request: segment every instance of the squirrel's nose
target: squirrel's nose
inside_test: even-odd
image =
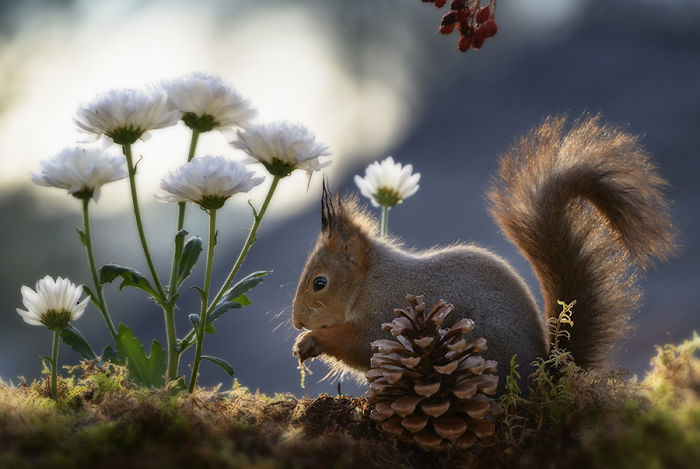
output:
[[[295,328],[299,330],[303,328],[304,328],[303,322],[302,319],[299,314],[296,313],[296,310],[293,314],[293,324]]]

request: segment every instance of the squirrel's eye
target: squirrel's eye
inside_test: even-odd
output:
[[[322,276],[319,276],[314,279],[313,283],[313,287],[314,291],[318,291],[322,289],[326,286],[327,282],[326,278]]]

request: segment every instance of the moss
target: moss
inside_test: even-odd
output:
[[[368,417],[369,409],[364,399],[323,395],[315,399],[301,398],[286,394],[271,396],[252,392],[237,383],[229,390],[201,389],[192,394],[176,392],[172,389],[146,389],[132,385],[123,367],[87,362],[68,370],[59,382],[57,403],[48,398],[48,379],[14,386],[0,383],[0,467],[35,468],[78,467],[118,468],[181,467],[279,468],[428,467],[692,467],[700,457],[700,408],[697,397],[700,390],[700,360],[696,357],[700,342],[697,336],[682,345],[661,347],[649,373],[640,383],[618,371],[599,374],[585,372],[555,349],[557,360],[540,360],[533,369],[528,390],[521,392],[517,385],[510,385],[502,399],[505,411],[499,423],[497,437],[471,452],[428,453],[407,444],[399,443],[377,431]],[[512,384],[520,382],[516,374],[528,372],[511,366]]]

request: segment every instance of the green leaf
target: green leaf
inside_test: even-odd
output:
[[[120,359],[117,353],[111,345],[107,345],[103,350],[101,357],[102,357],[102,361],[109,361],[115,364],[123,365],[124,361]]]
[[[206,297],[205,293],[203,289],[197,286],[193,286],[192,288],[196,290],[199,294],[201,303],[204,304],[206,301]]]
[[[211,312],[207,317],[207,324],[210,324],[217,319],[226,312],[231,309],[241,308],[243,306],[239,303],[234,301],[223,303],[219,303]]]
[[[117,339],[117,348],[119,355],[127,359],[127,366],[129,373],[129,377],[136,383],[143,386],[156,387],[162,387],[165,383],[165,372],[166,368],[165,351],[163,347],[155,338],[152,343],[150,356],[146,356],[144,348],[140,342],[133,334],[130,328],[124,324],[120,324]]]
[[[247,276],[238,282],[224,294],[219,302],[207,317],[207,324],[211,323],[217,319],[228,310],[238,308],[252,304],[245,293],[263,282],[265,276],[273,272],[271,271],[257,271]]]
[[[92,291],[90,288],[85,285],[82,285],[83,292],[85,292],[90,298],[93,303],[99,307],[101,307],[101,306],[97,297]]]
[[[231,300],[238,303],[242,305],[240,306],[247,306],[251,304],[251,302],[247,296],[245,295],[241,295]]]
[[[250,274],[238,282],[223,295],[222,302],[231,301],[235,301],[237,297],[239,297],[258,285],[263,282],[264,276],[269,275],[273,271],[257,271]]]
[[[50,356],[46,355],[43,355],[39,357],[42,360],[42,364],[45,368],[46,366],[46,362],[50,363],[49,364],[48,369],[50,370],[49,371],[53,369],[53,362]]]
[[[190,276],[195,265],[200,255],[203,250],[201,237],[191,237],[185,244],[179,261],[177,275],[175,284],[175,288],[179,288],[186,279]]]
[[[194,327],[195,331],[199,331],[201,322],[199,314],[191,314],[190,313],[189,318]]]
[[[205,359],[217,365],[223,369],[229,376],[233,377],[234,371],[232,365],[225,360],[220,358],[206,355],[201,355],[201,358]]]
[[[215,327],[212,322],[207,321],[207,324],[205,328],[205,332],[210,334],[214,334],[215,332]]]
[[[69,324],[68,326],[61,331],[61,339],[72,349],[84,358],[88,360],[93,360],[97,358],[97,356],[84,337],[74,326]]]
[[[118,277],[122,277],[122,281],[119,287],[120,290],[127,286],[132,286],[144,290],[155,298],[159,298],[158,294],[153,289],[147,279],[137,271],[131,268],[118,265],[119,264],[107,264],[100,269],[99,274],[101,284],[103,284],[111,282]]]
[[[79,229],[75,230],[78,232],[81,242],[84,246],[87,246],[88,244],[87,237],[85,233],[81,230]]]

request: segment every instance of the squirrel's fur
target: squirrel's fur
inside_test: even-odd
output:
[[[602,123],[598,116],[578,119],[566,133],[564,117],[550,118],[520,141],[504,156],[489,193],[491,213],[508,238],[519,247],[536,272],[544,298],[545,312],[541,314],[527,285],[505,260],[485,249],[471,245],[458,245],[421,252],[405,250],[398,243],[378,238],[375,220],[360,209],[354,198],[334,199],[324,190],[322,205],[322,231],[302,273],[293,305],[294,327],[310,329],[299,336],[293,349],[300,360],[321,355],[335,365],[362,372],[369,369],[372,341],[387,336],[380,324],[392,321],[395,308],[404,307],[406,294],[424,295],[428,306],[443,298],[456,307],[451,322],[467,316],[477,324],[472,334],[488,339],[487,358],[497,360],[502,383],[513,354],[524,371],[535,358],[546,356],[550,345],[544,321],[558,313],[557,300],[577,301],[570,341],[564,345],[582,368],[602,367],[615,340],[625,332],[629,315],[637,309],[641,294],[636,285],[635,270],[645,269],[650,258],[665,259],[674,249],[674,230],[668,214],[668,205],[661,192],[666,184],[635,137]],[[328,281],[323,288],[315,290],[312,282],[320,276]]]

